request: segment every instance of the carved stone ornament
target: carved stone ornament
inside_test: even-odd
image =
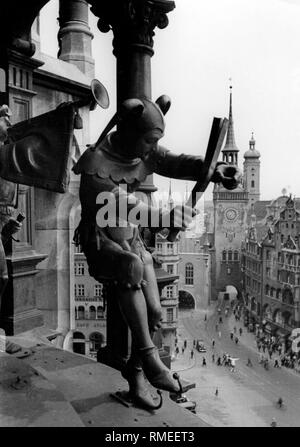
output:
[[[168,24],[168,20],[167,13],[171,11],[175,8],[175,2],[170,0],[107,0],[103,1],[95,0],[89,0],[91,7],[91,11],[99,18],[98,25],[99,30],[106,33],[112,29],[114,34],[114,51],[124,50],[124,47],[131,45],[140,45],[148,47],[152,52],[154,31],[155,26],[163,30]]]

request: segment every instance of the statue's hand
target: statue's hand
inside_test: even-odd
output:
[[[242,174],[238,167],[221,162],[218,162],[216,168],[212,177],[211,181],[215,183],[221,183],[226,189],[231,190],[235,189],[242,180]]]
[[[170,212],[170,227],[178,229],[182,231],[185,231],[191,223],[192,222],[192,218],[197,214],[196,210],[188,206],[183,205],[176,205]]]
[[[19,221],[11,217],[5,226],[7,232],[11,235],[12,235],[16,233],[21,230],[22,225]]]
[[[3,243],[5,243],[12,235],[16,233],[21,229],[22,225],[19,221],[13,218],[10,218],[8,222],[4,225],[2,230],[1,235]]]

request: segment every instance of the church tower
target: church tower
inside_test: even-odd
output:
[[[243,185],[239,184],[235,190],[227,190],[220,184],[215,184],[213,193],[214,215],[214,242],[212,250],[212,285],[211,295],[212,299],[218,299],[221,293],[226,291],[226,286],[234,286],[239,293],[241,285],[241,275],[240,262],[241,244],[244,237],[244,233],[246,224],[246,212],[248,205],[248,194],[247,190]],[[235,141],[233,116],[232,95],[232,87],[230,86],[229,122],[225,146],[222,151],[223,157],[223,161],[231,165],[238,166],[238,158],[239,150]]]
[[[244,184],[245,188],[248,192],[249,202],[249,207],[260,199],[260,153],[255,149],[256,142],[252,132],[252,136],[249,142],[249,149],[244,155],[244,171],[243,175],[244,179]]]
[[[223,161],[236,166],[238,165],[238,154],[239,150],[237,146],[235,141],[234,130],[234,125],[232,111],[232,86],[230,86],[230,97],[229,114],[229,118],[227,136],[225,145],[223,151],[222,149],[223,157]]]

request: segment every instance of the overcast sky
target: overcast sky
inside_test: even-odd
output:
[[[156,31],[152,71],[153,99],[164,93],[172,98],[172,106],[166,117],[166,131],[162,144],[177,153],[181,152],[204,155],[213,116],[228,116],[229,94],[229,78],[232,78],[233,92],[233,112],[236,142],[239,149],[239,165],[242,169],[244,153],[248,148],[252,130],[256,140],[256,148],[261,152],[261,199],[272,199],[280,195],[283,188],[300,198],[300,0],[176,0],[176,9],[169,14],[169,26],[165,29]],[[93,42],[93,54],[96,65],[96,76],[108,89],[111,100],[110,110],[94,112],[91,131],[92,141],[96,140],[104,125],[115,111],[115,59],[112,53],[112,33],[102,34],[96,27],[96,18],[91,15],[91,28],[95,36]],[[57,15],[57,1],[53,0],[41,13],[42,50],[54,55],[56,51]],[[170,180],[155,176],[155,185],[165,191]],[[185,183],[173,180],[173,189],[180,191],[185,190]]]

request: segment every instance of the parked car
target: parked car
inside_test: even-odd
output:
[[[204,343],[203,340],[197,340],[196,347],[197,351],[200,352],[206,352],[206,348]]]

